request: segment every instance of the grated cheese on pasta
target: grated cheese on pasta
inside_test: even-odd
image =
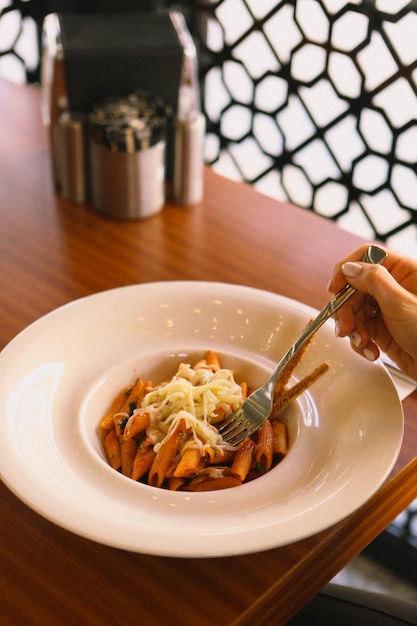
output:
[[[230,369],[218,369],[213,371],[213,367],[204,366],[194,369],[188,364],[181,364],[177,372],[169,382],[161,384],[146,394],[139,408],[135,410],[134,414],[146,412],[151,415],[151,423],[146,432],[148,438],[154,446],[154,451],[158,452],[161,446],[171,435],[180,420],[184,419],[186,426],[191,432],[191,436],[182,449],[182,452],[189,447],[197,447],[203,456],[206,450],[214,445],[225,450],[234,450],[235,448],[223,440],[213,422],[219,422],[218,409],[222,412],[222,420],[240,407],[243,401],[242,390],[239,384],[235,382],[233,374]]]

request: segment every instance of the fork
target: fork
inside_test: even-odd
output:
[[[346,284],[340,291],[336,293],[303,332],[281,359],[270,377],[264,385],[249,395],[238,410],[231,414],[219,428],[219,432],[224,440],[232,445],[236,446],[256,431],[270,416],[273,404],[273,393],[276,382],[285,366],[317,331],[356,291],[352,286]],[[387,255],[381,248],[373,245],[369,247],[361,261],[373,264],[382,264]]]

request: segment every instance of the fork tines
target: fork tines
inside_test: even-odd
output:
[[[226,441],[232,445],[237,445],[243,441],[250,434],[247,429],[245,423],[244,419],[241,419],[240,412],[236,412],[229,416],[222,425],[219,429],[219,433]]]

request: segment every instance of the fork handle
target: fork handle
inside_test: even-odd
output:
[[[331,316],[357,291],[347,283],[340,291],[336,293],[318,314],[315,319],[311,322],[282,358],[271,376],[269,380],[270,385],[274,385],[277,379],[285,366],[293,357]],[[385,251],[378,247],[373,245],[368,247],[366,252],[362,259],[363,262],[374,264],[382,264],[387,255]]]

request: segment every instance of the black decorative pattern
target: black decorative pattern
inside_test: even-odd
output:
[[[388,241],[401,231],[407,232],[417,251],[417,37],[417,2],[300,0],[273,1],[245,0],[200,1],[194,31],[199,30],[202,40],[202,66],[205,110],[208,120],[208,160],[214,167],[253,184],[266,193],[292,201],[348,226],[348,217],[354,215],[361,234]]]

